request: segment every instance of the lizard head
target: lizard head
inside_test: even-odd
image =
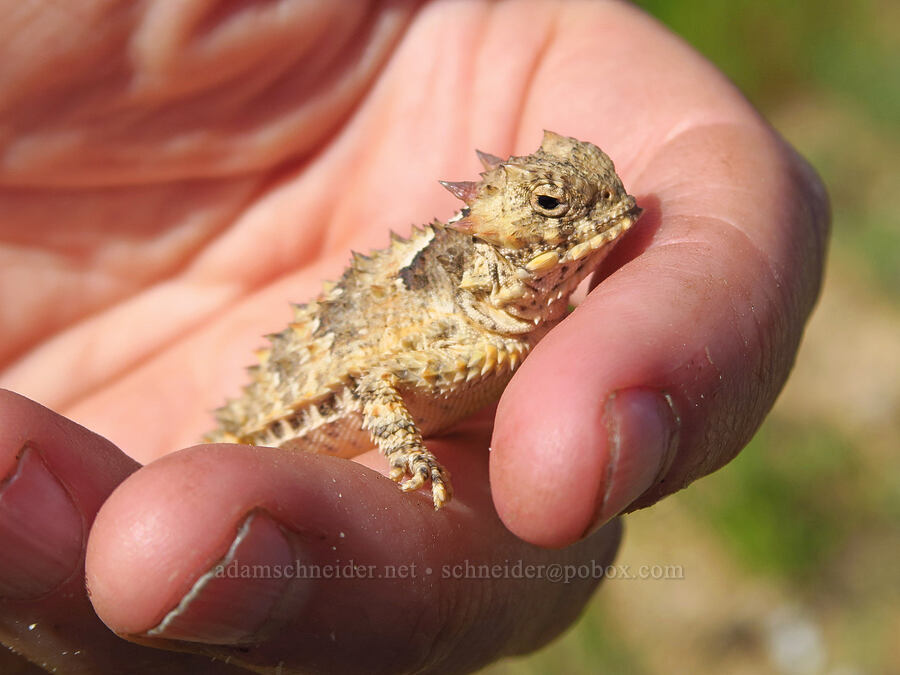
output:
[[[640,216],[641,210],[626,192],[610,158],[593,144],[545,131],[541,146],[535,153],[525,156],[514,156],[505,161],[485,153],[477,153],[485,168],[480,182],[441,183],[466,203],[466,207],[448,225],[494,247],[505,258],[515,266],[521,279],[538,283],[545,279],[555,287],[569,271],[580,270],[602,257],[595,254],[629,228]]]

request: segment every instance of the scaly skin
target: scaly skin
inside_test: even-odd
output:
[[[422,440],[499,397],[517,367],[534,346],[566,313],[569,296],[583,279],[595,269],[613,242],[639,218],[640,210],[625,191],[610,159],[594,145],[547,132],[536,153],[504,160],[479,152],[485,170],[479,182],[442,183],[467,205],[446,224],[437,222],[415,231],[408,241],[393,235],[390,247],[369,257],[355,254],[350,268],[314,302],[296,307],[295,321],[282,332],[270,336],[272,346],[260,352],[260,364],[251,368],[253,379],[242,395],[216,412],[220,427],[206,439],[324,452],[350,457],[376,446],[389,458],[392,478],[406,490],[416,490],[430,480],[436,509],[451,499],[449,475]]]

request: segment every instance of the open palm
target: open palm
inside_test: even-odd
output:
[[[17,544],[6,574],[0,555],[1,639],[29,659],[66,669],[85,662],[97,669],[234,669],[181,651],[214,655],[248,667],[352,671],[469,670],[505,654],[535,649],[573,621],[602,574],[557,583],[502,574],[467,579],[465,564],[573,565],[610,562],[618,536],[615,514],[649,504],[729,461],[755,430],[782,386],[819,287],[828,215],[819,181],[717,71],[665,30],[628,5],[614,2],[325,3],[229,4],[151,2],[125,12],[110,0],[73,21],[54,3],[14,23],[17,41],[5,40],[7,80],[0,93],[6,135],[0,174],[0,383],[103,435],[119,447],[17,395],[0,396],[0,463],[9,479],[0,493],[0,532]],[[537,349],[514,377],[494,417],[484,414],[430,445],[454,475],[455,502],[436,514],[427,495],[404,495],[386,478],[386,463],[373,452],[355,462],[268,449],[193,445],[211,425],[209,411],[238,389],[262,333],[280,330],[292,315],[287,301],[305,301],[346,265],[350,251],[384,247],[388,230],[449,216],[457,207],[435,179],[472,179],[479,169],[474,147],[503,156],[534,151],[544,128],[594,142],[607,152],[646,214],[597,275],[604,281]],[[299,559],[320,566],[344,560],[375,567],[376,576],[340,580],[204,579],[217,562],[237,560],[289,565]],[[130,639],[173,651],[156,651],[121,640],[96,620],[82,583],[85,544],[92,606],[109,627]],[[405,578],[383,578],[385,568],[412,565]]]

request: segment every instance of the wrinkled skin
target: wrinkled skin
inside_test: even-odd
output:
[[[2,161],[0,168],[0,383],[56,411],[10,393],[0,396],[0,539],[0,639],[33,661],[70,672],[231,672],[277,666],[290,670],[460,672],[544,644],[575,619],[596,581],[459,580],[420,572],[462,562],[578,563],[611,560],[618,539],[617,512],[652,503],[731,460],[761,422],[786,378],[820,283],[829,215],[819,180],[717,71],[659,25],[626,4],[598,2],[279,3],[96,3],[24,5],[0,2]],[[284,328],[288,299],[305,300],[345,265],[348,251],[385,246],[387,228],[451,215],[455,201],[432,180],[471,177],[478,169],[471,148],[522,155],[536,145],[543,127],[593,142],[605,149],[646,214],[600,269],[603,282],[532,354],[504,392],[493,427],[487,413],[431,444],[460,486],[452,505],[435,515],[426,495],[403,495],[385,477],[386,463],[374,453],[353,462],[266,449],[190,445],[210,424],[209,411],[237,389],[261,333]],[[235,555],[242,560],[416,564],[419,574],[401,581],[240,582],[205,589],[206,609],[196,605],[159,635],[146,636],[205,572],[225,555],[240,529]],[[11,535],[9,523],[28,523],[32,547]]]

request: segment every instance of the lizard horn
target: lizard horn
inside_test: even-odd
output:
[[[471,181],[460,181],[456,182],[444,181],[439,181],[443,186],[455,196],[468,204],[475,198],[479,183]]]
[[[478,158],[485,170],[492,170],[501,164],[503,160],[495,155],[478,150],[476,151]]]

